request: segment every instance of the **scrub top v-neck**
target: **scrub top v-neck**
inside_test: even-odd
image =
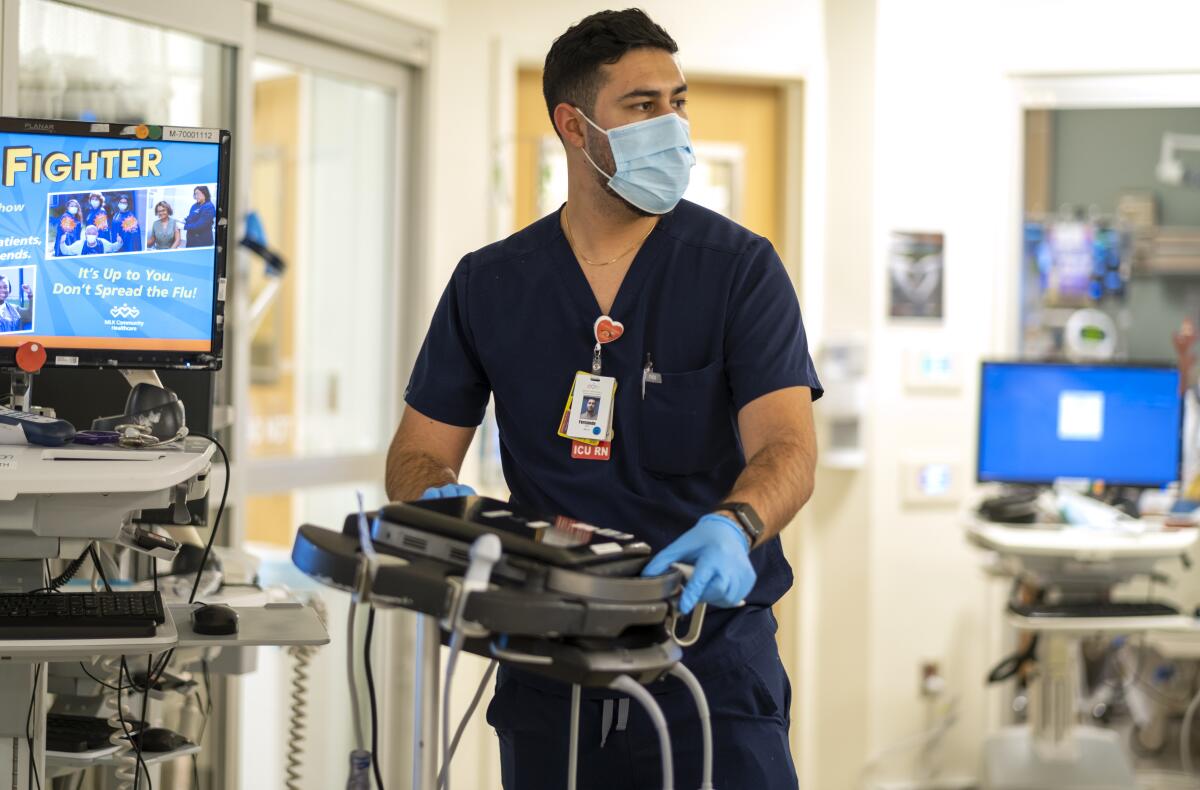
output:
[[[564,235],[558,211],[502,241],[465,256],[458,265],[438,305],[406,391],[406,403],[424,415],[447,424],[470,427],[480,424],[490,395],[494,396],[504,475],[515,502],[635,534],[659,551],[723,499],[746,464],[737,430],[737,411],[758,397],[786,387],[806,386],[816,399],[823,393],[811,359],[796,294],[771,243],[713,212],[685,201],[659,221],[639,250],[616,294],[610,316],[625,325],[622,336],[602,348],[602,373],[617,379],[610,460],[572,459],[571,442],[556,433],[576,371],[590,371],[598,302]],[[791,586],[792,572],[776,539],[750,554],[759,579],[747,599],[748,610],[769,608]],[[732,612],[705,628],[706,637],[685,657],[689,664],[735,660],[754,646],[749,634],[721,633]],[[649,363],[657,376],[643,386],[643,371]]]
[[[552,253],[561,263],[554,268],[562,277],[564,287],[572,297],[574,306],[585,314],[590,313],[596,317],[603,313],[589,281],[564,233],[551,246]],[[658,226],[643,240],[618,288],[609,314],[619,321],[616,317],[628,308],[628,302],[635,297],[655,255],[654,242]],[[561,216],[561,210],[552,216]]]

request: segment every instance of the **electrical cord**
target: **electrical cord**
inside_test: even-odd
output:
[[[126,722],[123,694],[124,689],[122,669],[124,662],[124,656],[105,656],[100,663],[110,680],[115,680],[116,688],[111,705],[114,709],[106,721],[113,731],[109,738],[109,744],[117,747],[112,757],[117,767],[114,773],[116,780],[116,790],[131,790],[133,782],[139,771],[140,758],[136,756],[128,756],[135,746],[130,738],[131,731]]]
[[[35,667],[31,697],[27,714],[26,729],[26,739],[29,756],[30,778],[36,782],[36,787],[41,790],[42,784],[37,770],[33,744],[34,739],[32,731],[32,719],[38,693],[41,669],[43,665],[39,663]],[[16,756],[14,753],[14,762]]]
[[[865,763],[860,773],[863,782],[869,776],[884,759],[891,755],[908,749],[935,743],[943,737],[957,721],[958,717],[957,704],[957,697],[951,695],[945,704],[946,712],[933,726],[924,731],[908,737],[878,752]]]
[[[30,591],[30,593],[51,593],[58,592],[60,588],[66,584],[75,576],[89,556],[89,554],[95,542],[89,544],[88,548],[77,558],[71,561],[61,574],[51,580],[43,587]]]
[[[480,702],[488,684],[499,664],[496,660],[492,659],[480,682],[469,706],[461,720],[450,743],[449,758],[453,759],[460,741],[468,724]],[[437,786],[441,785],[443,777],[440,773],[437,780]]]
[[[682,664],[678,663],[671,668],[670,673],[682,681],[692,695],[698,710],[701,726],[703,751],[702,756],[702,781],[701,790],[713,790],[712,778],[713,774],[713,741],[710,710],[702,687],[695,675]]]
[[[154,658],[152,654],[147,654],[147,670],[146,685],[143,691],[143,701],[140,719],[142,722],[143,733],[147,726],[148,702],[151,687],[158,681],[150,676],[151,675]],[[152,781],[141,750],[141,742],[142,736],[140,731],[138,736],[138,751],[139,757],[142,761],[142,765],[146,772],[148,790],[153,790]],[[135,790],[138,788],[138,782],[135,778]],[[128,674],[128,667],[126,671]],[[132,684],[132,678],[130,680]]]
[[[437,785],[438,790],[450,787],[450,767],[451,761],[449,727],[449,716],[453,675],[455,671],[458,657],[461,652],[464,636],[460,625],[456,625],[451,635],[443,689],[441,716],[442,731],[441,736],[443,756],[442,764]]]
[[[350,690],[350,699],[352,710],[352,721],[354,729],[356,750],[362,751],[365,745],[362,727],[360,706],[354,660],[354,643],[355,621],[357,614],[357,599],[352,596],[350,601],[348,617],[347,660],[347,673]]]
[[[114,691],[118,690],[118,688],[94,676],[87,668],[81,660],[79,663],[82,670],[89,678],[103,687]]]
[[[665,790],[673,790],[674,786],[673,766],[669,732],[663,712],[651,694],[641,685],[626,675],[621,675],[608,685],[612,689],[629,695],[640,703],[652,721],[657,732],[660,745],[662,768],[662,785]]]
[[[288,732],[288,746],[285,771],[286,775],[285,784],[286,790],[301,790],[303,747],[305,739],[309,665],[315,651],[311,646],[289,647],[289,652],[295,659],[292,682],[290,713]]]
[[[361,552],[358,575],[349,610],[347,642],[347,671],[350,688],[353,722],[356,739],[356,749],[350,753],[350,773],[346,786],[347,790],[370,790],[373,756],[365,747],[361,708],[354,661],[355,633],[357,606],[360,600],[369,606],[370,594],[378,559],[372,543],[365,513],[363,493],[357,491],[358,509],[358,527]]]
[[[1191,734],[1192,727],[1197,711],[1200,706],[1200,690],[1198,690],[1193,697],[1187,708],[1183,719],[1181,731],[1181,763],[1185,772],[1189,775],[1193,774]]]
[[[100,558],[94,541],[89,547],[88,551],[92,559],[95,573],[97,574],[107,592],[111,592],[112,588],[104,572]]]
[[[308,681],[310,664],[317,651],[315,645],[290,646],[287,652],[295,658],[290,697],[291,701],[289,718],[285,784],[286,790],[302,790],[301,785],[307,710]],[[309,601],[323,626],[327,621],[327,611],[323,600],[318,595],[312,595]]]
[[[369,790],[371,757],[365,750],[361,714],[361,709],[354,662],[354,643],[355,621],[357,614],[358,595],[352,595],[349,608],[347,646],[347,672],[350,689],[351,705],[356,748],[350,755],[350,774],[346,786],[347,790]]]
[[[468,597],[474,592],[487,590],[494,567],[503,554],[499,536],[489,533],[476,538],[469,550],[469,565],[462,579],[461,587],[449,619],[451,634],[449,645],[450,649],[446,667],[441,709],[442,727],[441,737],[443,758],[437,788],[450,788],[450,766],[452,757],[449,732],[449,717],[452,683],[457,662],[465,638],[463,617]]]
[[[371,657],[372,641],[376,612],[375,607],[369,609],[364,648],[365,673],[368,689],[371,727],[370,734],[372,766],[378,790],[384,790],[384,784],[379,763],[378,732],[378,716],[376,694]]]
[[[134,767],[133,784],[133,790],[138,790],[141,774],[144,769],[148,777],[149,773],[142,754],[141,746],[140,729],[136,734],[132,725],[126,725],[122,707],[123,703],[118,705],[118,709],[121,719],[121,723],[136,756],[136,762]],[[124,678],[130,683],[126,688],[133,688],[132,674],[129,672],[126,657],[120,656],[120,670]],[[146,729],[146,722],[144,717],[140,720],[142,729]],[[119,677],[118,683],[120,686],[124,682]]]
[[[1005,681],[1017,675],[1025,663],[1035,661],[1039,640],[1039,635],[1035,634],[1030,637],[1025,649],[1004,658],[990,671],[987,677],[987,683],[992,684]]]
[[[221,454],[225,468],[225,476],[221,498],[210,534],[200,561],[199,567],[188,600],[189,604],[194,603],[204,569],[210,555],[213,544],[219,528],[225,507],[230,484],[231,472],[228,455],[221,443],[214,436],[199,433],[193,435],[209,440],[216,447]]]

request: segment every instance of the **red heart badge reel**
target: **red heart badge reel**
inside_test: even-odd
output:
[[[601,315],[594,323],[594,335],[597,342],[602,345],[612,342],[620,338],[624,330],[623,324],[606,315]]]

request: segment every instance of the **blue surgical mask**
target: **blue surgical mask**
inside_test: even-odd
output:
[[[595,169],[609,179],[608,184],[613,191],[634,206],[652,214],[664,214],[672,210],[682,198],[689,182],[690,170],[695,163],[687,122],[677,114],[671,113],[607,130],[602,129],[580,110],[581,116],[592,126],[608,137],[616,169],[611,175],[598,167],[584,147],[584,155]]]

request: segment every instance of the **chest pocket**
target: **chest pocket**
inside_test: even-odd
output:
[[[719,361],[701,369],[680,373],[661,373],[662,383],[647,383],[640,415],[640,453],[642,465],[650,472],[665,475],[690,475],[711,470],[736,448],[731,422],[729,394],[723,368]]]

